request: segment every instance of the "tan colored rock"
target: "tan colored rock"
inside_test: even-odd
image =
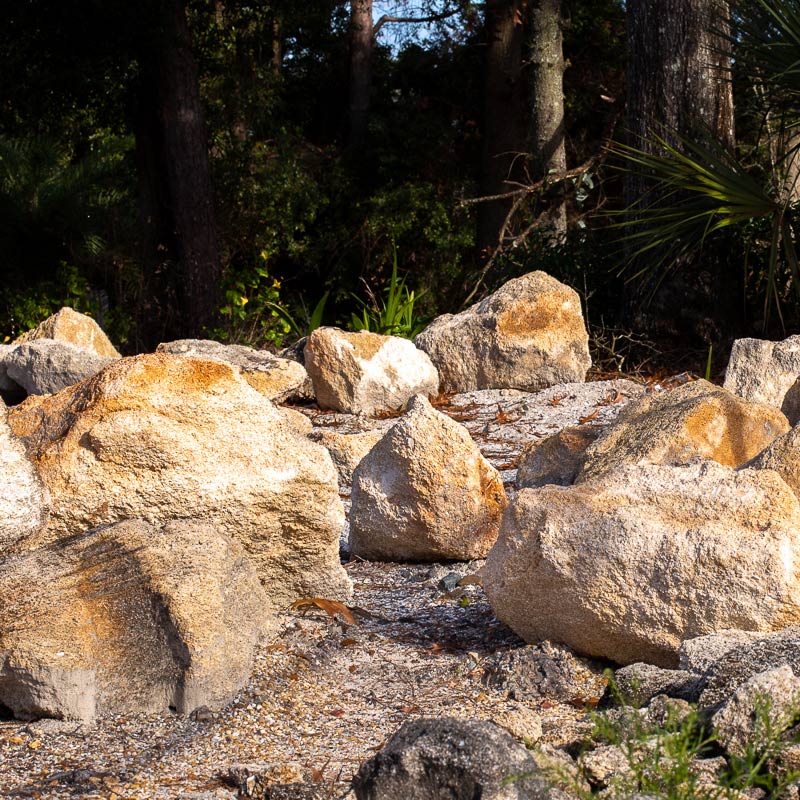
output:
[[[765,403],[780,409],[794,426],[800,418],[800,336],[795,335],[778,342],[748,338],[736,340],[733,345],[725,377],[724,388],[752,402]]]
[[[496,538],[502,512],[507,500],[499,473],[486,461],[465,429],[445,415],[435,410],[423,396],[417,396],[409,403],[407,414],[389,430],[357,467],[353,476],[350,519],[350,549],[353,554],[366,559],[396,561],[416,560],[433,561],[445,559],[464,560],[483,558]]]
[[[156,352],[178,355],[223,363],[240,369],[245,380],[262,395],[277,403],[292,400],[302,400],[314,397],[311,382],[304,367],[296,361],[279,357],[267,351],[256,350],[247,346],[232,344],[228,345],[210,340],[185,339],[159,344]]]
[[[106,526],[40,550],[2,559],[0,572],[0,702],[20,716],[46,716],[90,720],[97,714],[177,711],[186,715],[199,705],[220,708],[248,681],[257,642],[274,626],[270,603],[249,560],[236,542],[202,522],[183,520],[157,528],[137,520]]]
[[[603,432],[602,428],[590,425],[583,425],[566,428],[546,438],[529,444],[519,457],[516,484],[517,489],[534,488],[550,484],[559,485],[571,485],[583,467],[587,450]]]
[[[341,487],[349,487],[352,483],[354,471],[358,465],[384,435],[384,431],[379,429],[367,430],[359,433],[343,434],[333,430],[320,428],[316,428],[308,434],[311,440],[324,446],[329,452],[337,471]]]
[[[538,391],[559,383],[583,382],[591,363],[588,347],[588,336],[582,314],[580,299],[575,291],[543,272],[536,271],[510,281],[493,294],[459,314],[440,316],[415,338],[415,344],[429,355],[439,372],[442,391],[465,392],[477,389],[508,388],[529,391]]]
[[[499,536],[483,570],[484,589],[496,615],[527,641],[557,640],[587,655],[609,658],[624,665],[639,661],[675,668],[681,641],[734,626],[744,630],[772,631],[800,621],[800,588],[797,577],[800,566],[800,502],[775,472],[767,470],[733,470],[709,461],[680,467],[656,465],[625,466],[594,480],[572,486],[522,490],[506,511]]]
[[[737,467],[750,460],[790,427],[784,415],[774,407],[748,402],[704,380],[698,380],[662,394],[649,396],[630,403],[619,415],[615,424],[609,427],[587,450],[583,467],[576,479],[578,483],[591,479],[626,464],[683,464],[694,459],[710,459],[726,466]]]
[[[52,497],[52,516],[47,531],[24,542],[28,548],[39,547],[104,523],[139,518],[159,525],[174,519],[201,518],[239,541],[252,559],[270,597],[281,604],[299,596],[347,599],[352,589],[338,558],[338,540],[345,519],[335,472],[327,451],[298,434],[295,422],[291,422],[228,365],[163,354],[154,354],[119,360],[88,381],[49,397],[28,399],[8,415],[12,430],[22,439]]]
[[[759,454],[744,466],[755,469],[770,469],[776,471],[791,488],[799,498],[800,496],[800,427],[794,427],[787,433],[777,438]]]
[[[35,328],[20,335],[13,343],[15,345],[34,341],[40,339],[51,339],[75,345],[81,348],[92,351],[98,355],[110,358],[120,358],[121,356],[100,327],[91,317],[80,313],[69,307],[65,307],[45,320]]]
[[[48,523],[50,503],[49,495],[27,455],[24,446],[11,431],[7,418],[8,412],[2,400],[0,400],[0,555],[10,547],[42,530]]]
[[[365,331],[354,333],[331,327],[321,327],[311,333],[304,350],[306,368],[313,384],[318,404],[322,407],[355,414],[375,415],[398,410],[415,394],[438,395],[439,377],[427,355],[419,350],[408,340],[393,336],[385,336]]]

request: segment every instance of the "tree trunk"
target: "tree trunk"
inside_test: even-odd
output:
[[[153,308],[160,320],[154,322],[165,336],[201,336],[216,318],[221,269],[213,207],[213,196],[206,137],[195,62],[191,50],[191,39],[185,12],[185,0],[171,0],[161,4],[156,29],[148,39],[141,57],[141,73],[136,132],[146,229],[148,289],[155,294]]]
[[[734,120],[730,62],[725,53],[725,41],[717,34],[728,13],[727,4],[719,0],[627,0],[628,37],[628,90],[627,121],[629,145],[651,152],[657,149],[651,138],[654,132],[677,146],[674,134],[693,139],[706,139],[710,133],[729,150],[734,148]],[[701,269],[700,262],[681,264],[664,279],[652,271],[628,285],[626,306],[629,314],[643,326],[653,330],[670,317],[674,321],[664,333],[689,335],[707,342],[722,338],[722,329],[728,325],[735,301],[731,293],[732,280],[726,280],[723,260],[705,252]],[[626,178],[626,206],[631,207],[643,198],[652,198],[652,189],[645,178],[630,173]],[[633,263],[631,272],[636,274],[645,264]],[[655,258],[651,252],[647,258],[651,263]]]
[[[362,146],[366,140],[370,99],[373,40],[373,0],[351,0],[350,37],[349,121],[347,141],[349,150],[356,150]]]
[[[550,174],[560,174],[566,171],[563,77],[565,66],[563,57],[560,0],[535,0],[533,6],[531,59],[533,66],[533,155],[534,179],[539,180]],[[556,191],[548,209],[548,217],[553,230],[561,237],[566,231],[566,208],[563,192]]]
[[[487,0],[485,15],[487,42],[485,57],[484,114],[481,192],[482,196],[493,196],[510,190],[509,181],[522,181],[525,176],[524,166],[527,151],[528,103],[528,86],[523,70],[522,54],[525,35],[525,0]],[[478,241],[480,250],[488,254],[498,246],[501,230],[512,204],[512,200],[497,200],[479,205],[478,222]]]

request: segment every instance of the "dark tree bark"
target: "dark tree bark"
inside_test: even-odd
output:
[[[513,188],[508,181],[523,181],[525,176],[524,166],[528,149],[529,95],[529,83],[523,69],[523,46],[527,30],[525,15],[526,0],[487,0],[485,14],[485,24],[487,36],[484,76],[484,146],[482,155],[481,194],[486,197],[501,194]],[[501,230],[512,203],[510,199],[483,203],[478,208],[478,239],[480,250],[486,254],[498,247]]]
[[[628,88],[627,119],[628,141],[632,146],[651,152],[658,148],[651,139],[654,132],[677,145],[673,132],[690,139],[706,139],[709,133],[730,150],[734,145],[734,113],[729,60],[725,54],[725,43],[717,33],[728,12],[727,4],[721,0],[627,0],[628,37]],[[730,288],[734,281],[725,279],[723,261],[709,253],[703,256],[703,261],[678,265],[659,286],[660,276],[653,271],[628,286],[627,308],[633,318],[652,330],[656,322],[672,317],[676,323],[666,332],[697,336],[706,341],[719,339],[733,312]],[[630,173],[626,179],[626,205],[631,206],[651,195],[651,187],[644,178]],[[634,274],[643,265],[633,264]]]
[[[532,12],[532,42],[531,59],[533,66],[533,160],[534,179],[539,180],[550,174],[560,175],[566,171],[563,77],[565,66],[563,59],[561,5],[560,0],[534,0]],[[567,221],[563,193],[556,192],[547,211],[550,225],[559,236],[565,234]]]
[[[200,336],[216,317],[221,269],[213,206],[213,196],[206,134],[201,105],[196,66],[192,52],[184,0],[166,0],[158,4],[152,33],[142,44],[136,127],[136,139],[142,188],[145,231],[146,293],[152,295],[151,326],[155,337]]]
[[[350,63],[348,132],[347,141],[349,149],[357,150],[365,143],[368,125],[371,84],[372,58],[374,37],[373,24],[373,0],[351,0],[350,35]]]

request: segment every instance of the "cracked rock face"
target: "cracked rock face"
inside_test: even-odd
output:
[[[336,472],[326,449],[308,440],[293,422],[256,391],[231,366],[165,354],[154,354],[119,360],[89,380],[49,397],[30,398],[8,414],[12,429],[20,438],[52,497],[52,515],[48,528],[21,543],[26,548],[40,547],[105,523],[140,518],[157,525],[178,519],[201,518],[240,542],[252,561],[270,597],[278,604],[300,597],[348,598],[352,587],[338,559],[338,542],[344,519]]]
[[[499,474],[484,458],[464,427],[433,408],[423,396],[417,396],[409,404],[406,416],[390,429],[363,459],[354,472],[350,518],[350,550],[356,556],[376,560],[431,560],[451,559],[466,560],[484,557],[495,540],[507,498]]]
[[[606,657],[623,664],[640,661],[667,667],[677,666],[679,645],[686,639],[730,627],[770,632],[800,620],[800,595],[796,573],[800,564],[800,502],[776,473],[769,470],[733,470],[709,461],[682,466],[640,465],[620,468],[593,480],[569,487],[548,486],[522,490],[506,511],[498,540],[488,557],[484,573],[484,590],[497,616],[530,643],[553,638],[587,655]]]
[[[136,520],[99,528],[29,553],[5,557],[0,565],[0,702],[22,717],[48,716],[89,721],[99,714],[175,710],[186,715],[198,706],[223,707],[247,681],[258,640],[273,626],[271,605],[240,545],[204,522],[180,521],[158,527]]]
[[[459,314],[440,316],[415,338],[415,344],[429,355],[439,372],[442,392],[466,392],[478,389],[513,389],[537,391],[559,383],[583,382],[591,363],[588,347],[588,337],[577,292],[543,272],[536,271],[508,282],[493,294]]]
[[[381,335],[365,331],[354,333],[331,327],[322,327],[313,331],[309,337],[304,350],[305,365],[313,384],[317,401],[321,408],[327,408],[347,413],[374,416],[399,409],[413,396],[419,394],[434,396],[439,393],[439,376],[430,359],[411,342],[399,337]]]

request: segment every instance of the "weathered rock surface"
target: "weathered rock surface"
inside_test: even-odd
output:
[[[338,541],[344,518],[335,471],[326,450],[308,440],[269,402],[228,365],[163,354],[153,354],[117,361],[95,377],[59,394],[43,398],[30,398],[9,413],[11,428],[23,441],[52,497],[52,516],[47,530],[22,544],[34,548],[108,522],[137,518],[160,524],[174,519],[201,518],[240,541],[253,561],[270,597],[280,604],[298,596],[346,599],[352,589],[338,558]]]
[[[796,494],[800,497],[800,427],[796,426],[787,433],[776,439],[745,466],[754,469],[770,469],[777,472]]]
[[[24,446],[12,433],[7,420],[8,411],[0,399],[0,554],[18,542],[42,530],[47,525],[50,504],[49,495],[27,455]]]
[[[543,800],[550,797],[547,782],[540,776],[537,762],[524,746],[516,742],[507,732],[488,722],[472,720],[444,719],[420,719],[405,723],[376,756],[362,764],[353,781],[356,798],[362,800],[472,800],[478,798],[485,800]]]
[[[648,396],[630,404],[620,413],[615,424],[607,429],[586,451],[584,464],[576,482],[588,480],[626,464],[682,464],[697,458],[714,460],[726,466],[738,467],[757,455],[776,438],[790,429],[789,423],[781,412],[770,406],[748,402],[706,381],[699,380],[660,395]]]
[[[519,459],[516,483],[516,488],[535,488],[546,485],[571,485],[583,468],[587,450],[602,433],[602,428],[590,425],[584,425],[567,428],[540,441],[532,443],[525,448]]]
[[[156,352],[166,353],[222,363],[239,368],[246,381],[261,394],[275,402],[313,398],[313,389],[305,368],[296,361],[279,357],[267,351],[257,350],[241,345],[228,345],[210,340],[185,339],[159,344]]]
[[[483,457],[465,429],[445,415],[435,410],[423,396],[416,396],[409,402],[407,414],[395,424],[361,462],[354,472],[350,516],[350,550],[356,556],[376,560],[466,560],[484,557],[495,540],[507,498],[499,474]]]
[[[64,307],[55,314],[46,319],[35,328],[20,335],[12,344],[16,345],[43,339],[48,339],[71,344],[109,359],[121,358],[120,354],[94,319],[69,307]]]
[[[324,446],[330,454],[339,477],[340,486],[348,487],[352,484],[354,470],[363,459],[384,435],[384,431],[380,429],[369,430],[358,433],[343,434],[331,429],[317,428],[308,434],[311,440]]]
[[[88,349],[71,344],[50,339],[38,338],[30,342],[18,345],[5,359],[6,376],[22,387],[30,395],[52,394],[94,375],[115,360],[98,354]]]
[[[800,336],[795,335],[777,342],[749,338],[736,340],[733,345],[725,377],[724,388],[752,402],[765,403],[781,409],[793,426],[800,418],[800,385],[797,381],[800,376]]]
[[[717,662],[730,652],[744,645],[763,639],[764,634],[757,631],[746,631],[733,629],[716,631],[710,634],[692,638],[682,642],[678,651],[680,669],[699,674],[704,673]]]
[[[752,677],[787,664],[796,675],[800,675],[800,627],[791,625],[785,629],[765,634],[730,649],[709,666],[704,676],[703,689],[699,702],[702,707],[709,708],[716,706],[730,698],[741,685]]]
[[[732,755],[744,756],[750,748],[766,747],[769,735],[776,736],[790,727],[800,711],[800,682],[788,664],[754,675],[742,683],[733,694],[711,718],[711,725],[721,745]]]
[[[193,521],[173,522],[158,528],[136,520],[100,528],[35,552],[6,557],[0,566],[0,702],[19,716],[47,716],[91,720],[96,714],[177,710],[186,714],[202,704],[216,708],[226,704],[248,679],[257,642],[272,627],[271,606],[253,568],[239,544],[205,523]]]
[[[575,291],[543,272],[536,271],[510,281],[493,294],[458,315],[441,315],[415,338],[415,344],[427,353],[439,371],[442,391],[466,392],[477,389],[504,388],[537,391],[556,384],[583,381],[591,364],[588,346],[588,336],[582,315],[580,300]]]
[[[620,468],[598,479],[573,486],[522,490],[506,511],[499,536],[484,569],[484,588],[497,616],[530,643],[548,639],[560,641],[585,654],[606,657],[623,664],[641,661],[667,667],[677,666],[677,650],[682,640],[732,626],[744,629],[770,631],[800,620],[800,596],[796,577],[800,556],[800,502],[774,471],[743,470],[738,472],[709,461],[679,467],[652,465]]]
[[[655,697],[660,695],[690,701],[696,701],[700,693],[700,675],[680,669],[667,669],[644,663],[633,663],[614,672],[614,681],[616,685],[616,691],[627,704],[639,707],[646,705]]]
[[[0,344],[0,395],[8,400],[15,398],[20,395],[19,400],[23,399],[26,393],[22,387],[14,381],[8,377],[6,361],[16,347],[6,344]]]
[[[375,415],[397,410],[416,394],[435,396],[439,390],[439,376],[427,355],[415,347],[411,341],[398,337],[381,335],[365,331],[354,333],[331,327],[321,327],[311,333],[305,347],[305,363],[320,407],[356,414]]]

